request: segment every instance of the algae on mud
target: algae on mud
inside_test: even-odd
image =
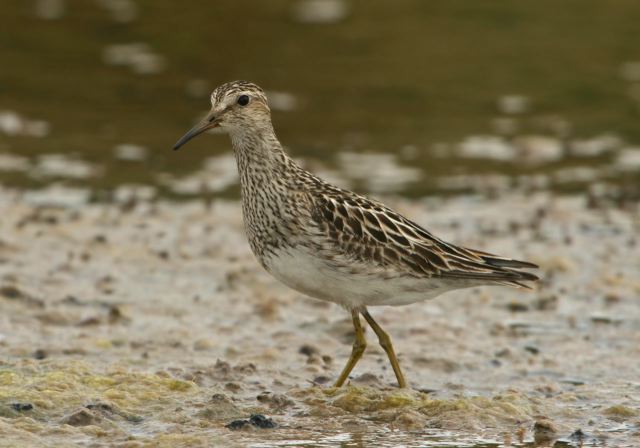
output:
[[[337,375],[340,362],[350,351],[350,326],[341,309],[309,299],[278,284],[256,264],[242,233],[240,207],[236,201],[192,201],[138,200],[135,204],[74,203],[47,205],[44,192],[35,199],[28,192],[0,189],[0,225],[0,430],[5,436],[0,445],[43,446],[54,444],[109,446],[282,446],[297,440],[301,446],[331,446],[346,441],[364,446],[419,446],[456,441],[468,445],[491,439],[498,444],[548,437],[567,437],[581,427],[588,440],[620,446],[637,442],[638,415],[637,388],[639,346],[640,255],[637,250],[638,209],[543,193],[530,197],[509,194],[492,200],[475,197],[411,202],[388,198],[398,210],[455,242],[522,256],[541,264],[543,280],[538,290],[530,293],[502,288],[483,288],[451,293],[435,300],[407,307],[372,309],[393,337],[412,389],[404,391],[392,387],[394,374],[385,368],[384,353],[371,343],[347,388],[321,387]],[[278,425],[272,429],[246,428],[232,432],[224,425],[254,414],[266,415]],[[499,217],[510,211],[508,223]]]

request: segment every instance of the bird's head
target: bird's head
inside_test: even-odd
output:
[[[211,110],[202,120],[177,141],[172,149],[177,150],[187,142],[198,135],[210,129],[218,127],[232,134],[249,130],[257,132],[263,129],[271,129],[270,111],[265,93],[258,85],[244,81],[233,81],[217,87],[211,94]]]

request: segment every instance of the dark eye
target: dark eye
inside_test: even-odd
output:
[[[238,97],[237,102],[238,104],[242,106],[246,106],[249,102],[250,99],[248,95],[242,95]]]

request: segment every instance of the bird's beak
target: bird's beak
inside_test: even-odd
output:
[[[173,150],[177,150],[186,143],[190,140],[204,132],[208,130],[218,126],[219,122],[219,114],[212,110],[208,113],[206,117],[197,124],[186,133],[177,141],[173,147]]]

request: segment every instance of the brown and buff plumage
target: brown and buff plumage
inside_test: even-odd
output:
[[[359,317],[363,316],[377,335],[390,360],[400,386],[404,388],[405,382],[389,337],[372,318],[365,307],[377,305],[403,305],[431,298],[450,290],[480,285],[501,285],[528,287],[522,282],[538,280],[537,276],[522,269],[537,268],[531,263],[498,256],[445,242],[417,224],[378,202],[328,184],[299,166],[285,153],[273,130],[266,96],[263,90],[254,84],[242,80],[219,86],[211,95],[212,109],[207,116],[175,144],[174,150],[209,128],[221,127],[230,134],[240,175],[243,213],[246,233],[252,250],[264,268],[288,286],[316,298],[341,304],[351,312],[356,336],[351,356],[335,385],[342,385],[360,357],[366,345]]]

